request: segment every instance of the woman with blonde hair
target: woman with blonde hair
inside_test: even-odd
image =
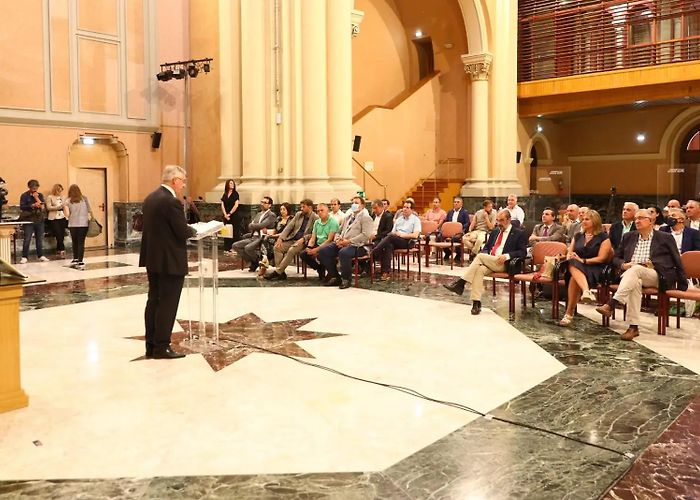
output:
[[[64,244],[65,230],[67,226],[67,221],[63,211],[64,199],[62,196],[63,188],[62,184],[56,183],[53,187],[50,195],[48,195],[46,204],[48,215],[47,214],[48,222],[52,234],[56,237],[56,250],[60,258],[65,258],[65,246]]]
[[[84,256],[85,242],[87,236],[89,219],[93,215],[88,200],[82,193],[78,185],[73,184],[69,187],[68,194],[68,198],[64,204],[64,213],[68,220],[68,226],[72,241],[73,257],[71,267],[82,270],[85,266],[83,260]]]
[[[559,323],[560,326],[567,326],[571,324],[577,303],[580,299],[585,303],[595,302],[596,298],[591,289],[596,288],[601,278],[603,267],[612,257],[612,247],[607,233],[603,231],[601,218],[598,212],[594,210],[588,210],[583,216],[581,223],[581,231],[576,234],[570,244],[567,255],[568,267],[565,278],[568,294],[567,308],[564,316]]]

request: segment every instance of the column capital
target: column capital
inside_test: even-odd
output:
[[[360,24],[362,23],[364,16],[364,11],[353,9],[351,12],[351,33],[353,38],[359,35],[360,31]]]
[[[470,76],[472,81],[484,81],[488,80],[493,58],[492,54],[485,52],[484,53],[474,54],[463,54],[461,57],[465,71]]]

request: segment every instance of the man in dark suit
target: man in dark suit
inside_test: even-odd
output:
[[[170,165],[163,170],[161,186],[145,198],[143,205],[143,229],[140,253],[139,266],[146,266],[149,285],[148,298],[145,310],[146,358],[169,359],[185,357],[170,348],[171,335],[177,311],[184,279],[188,272],[186,241],[197,232],[187,225],[182,205],[179,200],[186,182],[186,173],[180,166]]]
[[[646,209],[636,211],[635,222],[637,231],[625,234],[620,245],[616,250],[612,265],[623,270],[619,287],[608,303],[595,309],[603,315],[609,317],[618,303],[627,304],[627,319],[630,327],[621,336],[621,340],[631,340],[639,335],[638,328],[641,310],[642,287],[659,287],[659,275],[664,277],[667,288],[687,289],[687,282],[674,238],[669,233],[654,230],[651,215]]]
[[[566,238],[564,227],[556,223],[554,211],[552,208],[548,207],[543,210],[542,217],[542,223],[535,226],[529,238],[529,244],[533,246],[539,242],[544,241],[565,242]]]
[[[248,226],[249,233],[245,234],[242,239],[232,245],[232,250],[236,252],[242,260],[250,262],[249,272],[255,272],[259,264],[260,257],[259,250],[263,241],[264,236],[268,229],[274,229],[276,224],[276,217],[272,209],[273,200],[268,196],[264,196],[260,203],[260,211],[252,219]]]
[[[484,291],[483,279],[495,272],[505,272],[507,261],[515,257],[524,258],[527,253],[527,234],[522,230],[511,225],[511,214],[506,208],[497,213],[496,222],[498,227],[491,232],[489,239],[482,252],[477,255],[460,279],[450,285],[444,285],[447,289],[459,295],[463,294],[466,282],[471,284],[472,314],[477,315],[481,310],[481,297]]]
[[[622,220],[611,225],[609,236],[613,250],[617,250],[625,234],[631,231],[636,231],[635,220],[635,215],[638,209],[639,209],[637,204],[632,202],[625,202],[623,206],[622,215]]]
[[[463,206],[463,201],[461,197],[457,196],[453,198],[453,208],[448,212],[444,221],[447,222],[458,222],[462,224],[462,234],[468,234],[470,223],[470,219],[468,211]],[[461,253],[461,244],[460,247],[455,249],[455,260],[459,262],[462,258]],[[450,251],[448,248],[445,252],[446,259],[449,259]],[[463,236],[459,236],[460,239]]]
[[[377,199],[372,202],[373,222],[374,220],[373,233],[369,241],[375,244],[379,242],[392,231],[393,228],[394,218],[391,212],[385,208],[382,200]]]
[[[700,231],[685,226],[686,218],[685,214],[680,209],[672,209],[667,218],[667,225],[661,226],[660,231],[667,232],[672,235],[681,254],[688,251],[696,251],[700,250]]]

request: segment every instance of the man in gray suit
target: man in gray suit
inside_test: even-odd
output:
[[[566,232],[566,239],[565,243],[569,244],[573,239],[576,234],[580,231],[580,227],[581,223],[579,217],[579,206],[575,204],[571,204],[566,208],[567,216],[566,220],[563,225],[564,225]]]
[[[243,261],[250,261],[249,271],[254,273],[258,266],[260,257],[259,251],[264,235],[268,229],[275,229],[276,221],[275,213],[271,210],[273,202],[271,197],[265,196],[260,203],[260,212],[254,216],[251,222],[248,226],[249,233],[242,237],[244,238],[233,244],[232,250],[236,252]]]
[[[564,227],[555,222],[555,214],[552,208],[547,207],[543,210],[541,219],[542,223],[535,226],[532,233],[529,238],[529,245],[533,246],[539,242],[548,241],[565,242],[565,232]]]
[[[287,278],[285,271],[287,267],[300,252],[305,248],[305,244],[310,237],[314,223],[318,219],[318,215],[313,212],[313,201],[309,199],[305,199],[300,202],[300,209],[286,226],[277,239],[274,246],[274,250],[276,269],[263,277],[268,280],[279,280]]]
[[[351,212],[345,219],[339,231],[335,237],[335,241],[319,251],[318,257],[321,264],[325,269],[329,278],[325,286],[338,286],[342,289],[349,288],[352,271],[352,261],[357,256],[364,256],[367,252],[364,245],[368,244],[373,230],[374,223],[365,208],[365,201],[360,197],[354,197],[352,201]],[[336,257],[340,261],[341,271],[339,276],[336,264]]]

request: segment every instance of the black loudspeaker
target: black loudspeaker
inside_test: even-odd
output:
[[[360,151],[361,137],[362,136],[355,135],[353,141],[353,152],[358,152]]]
[[[152,149],[158,149],[160,146],[162,136],[162,132],[154,132],[151,137],[152,137]]]
[[[518,151],[516,153],[516,164],[519,164],[521,160],[521,153],[522,152]]]

